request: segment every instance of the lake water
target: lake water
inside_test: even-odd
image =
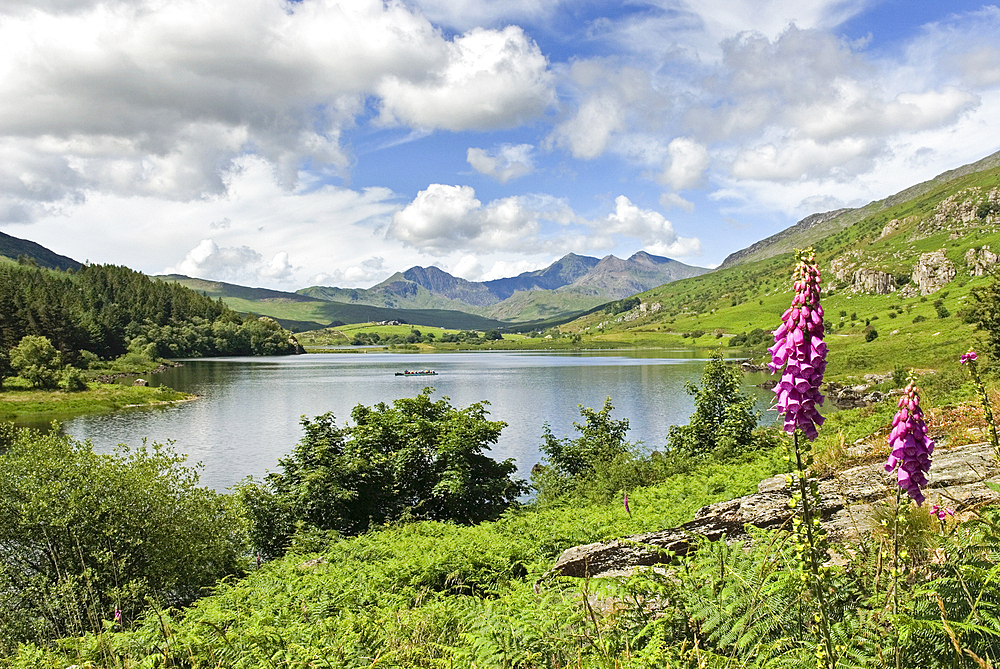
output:
[[[612,397],[614,418],[630,420],[629,440],[642,442],[651,450],[664,447],[669,425],[685,424],[693,409],[693,398],[684,391],[685,382],[699,380],[705,360],[694,358],[692,352],[632,352],[559,354],[532,352],[495,352],[416,354],[365,353],[323,354],[266,358],[220,358],[183,361],[182,366],[148,377],[151,385],[165,385],[200,396],[197,400],[161,407],[128,410],[108,415],[78,417],[64,423],[63,431],[81,439],[91,439],[98,451],[109,451],[121,442],[136,446],[143,440],[165,442],[173,439],[175,450],[204,465],[200,482],[221,491],[249,475],[260,476],[276,468],[278,458],[289,452],[302,435],[299,419],[333,411],[339,425],[345,425],[353,407],[415,396],[425,385],[435,388],[434,399],[447,395],[455,408],[486,399],[491,419],[508,423],[490,456],[497,459],[516,458],[520,475],[526,477],[540,456],[538,449],[546,422],[557,437],[574,436],[573,422],[581,420],[578,405],[600,409],[606,397]],[[773,393],[751,386],[765,376],[747,377],[745,391],[755,396],[762,411],[770,404]],[[394,373],[406,369],[434,369],[438,376],[398,377]],[[774,412],[764,412],[764,422],[774,421]]]

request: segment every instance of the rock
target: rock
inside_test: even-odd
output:
[[[761,482],[757,493],[704,507],[697,512],[693,520],[675,528],[635,535],[608,542],[600,542],[569,548],[558,559],[548,574],[579,577],[596,577],[628,574],[633,568],[669,562],[674,555],[685,554],[695,537],[728,541],[749,540],[746,526],[770,529],[791,525],[792,511],[788,505],[791,495],[782,474]],[[850,540],[871,529],[872,513],[878,504],[895,498],[895,480],[880,461],[849,468],[819,482],[822,521],[832,541],[841,542]],[[934,504],[962,508],[1000,499],[983,481],[1000,482],[1000,469],[989,444],[984,442],[948,449],[939,448],[934,452],[924,506],[928,509]]]
[[[836,383],[828,383],[824,388],[825,395],[838,409],[846,409],[862,407],[883,401],[887,395],[879,391],[868,392],[871,386],[867,384],[862,384],[851,386],[842,386]]]
[[[890,274],[875,270],[862,268],[854,272],[851,289],[856,292],[860,292],[872,294],[888,294],[895,291],[895,286],[894,277]]]
[[[947,258],[944,248],[933,252],[922,254],[918,262],[913,269],[911,277],[913,282],[919,289],[920,295],[924,296],[934,293],[952,280],[956,275],[954,264]]]
[[[992,266],[1000,263],[1000,256],[991,251],[990,247],[987,245],[979,249],[971,248],[967,250],[965,257],[966,265],[971,276],[982,276],[989,272]]]

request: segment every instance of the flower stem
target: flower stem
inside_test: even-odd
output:
[[[826,665],[831,669],[835,667],[836,661],[829,622],[826,610],[826,604],[817,552],[817,538],[813,532],[814,514],[822,511],[812,509],[808,478],[798,437],[797,429],[793,434],[793,441],[796,460],[796,475],[799,486],[802,522],[805,529],[807,547],[806,552],[806,561],[811,577],[811,584],[819,607],[820,625],[820,631],[824,641]]]

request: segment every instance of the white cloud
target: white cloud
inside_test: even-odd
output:
[[[690,138],[683,137],[672,140],[668,146],[670,159],[661,178],[662,183],[669,185],[676,190],[694,188],[702,183],[705,172],[711,164],[711,158],[705,146]]]
[[[547,68],[547,61],[536,44],[518,26],[508,26],[501,31],[476,29],[457,37],[447,45],[446,63],[439,69],[419,78],[387,75],[377,87],[382,103],[383,123],[401,122],[411,126],[452,130],[511,128],[543,113],[547,107],[555,102],[552,77]]]
[[[175,266],[165,269],[166,274],[181,274],[192,277],[229,281],[253,281],[259,272],[263,259],[260,253],[246,246],[227,248],[221,248],[211,239],[203,239],[195,248],[188,252],[184,259]]]
[[[633,127],[641,129],[654,122],[650,116],[656,117],[667,104],[652,87],[649,74],[633,67],[617,67],[599,60],[580,60],[573,63],[568,70],[566,83],[576,88],[575,96],[579,101],[573,115],[558,124],[547,139],[548,145],[567,149],[577,159],[594,159],[613,146],[615,135]]]
[[[485,150],[471,146],[467,151],[467,161],[476,171],[496,179],[502,183],[530,174],[534,169],[532,154],[533,146],[529,144],[502,144],[492,154]]]
[[[0,208],[8,220],[29,219],[96,193],[149,196],[188,201],[226,192],[225,175],[246,152],[266,158],[283,188],[295,188],[303,165],[344,175],[351,163],[350,151],[342,146],[342,130],[366,112],[365,100],[374,95],[386,119],[428,128],[487,129],[510,127],[541,114],[555,99],[545,57],[520,28],[477,29],[449,40],[422,15],[399,2],[314,0],[290,4],[274,0],[147,0],[99,2],[46,0],[6,5],[0,12]]]
[[[690,213],[694,211],[695,207],[694,203],[685,199],[676,193],[663,193],[659,200],[660,204],[664,209],[677,208]]]
[[[696,238],[677,237],[670,222],[657,212],[650,210],[643,210],[636,206],[625,196],[621,195],[615,199],[615,211],[606,218],[601,227],[605,233],[620,235],[641,240],[647,250],[659,255],[688,256],[699,254],[701,250],[701,242]]]
[[[520,250],[528,248],[539,231],[537,214],[524,206],[519,197],[509,197],[494,201],[485,206],[476,198],[474,189],[468,186],[454,186],[431,183],[426,190],[420,191],[414,200],[402,210],[394,214],[387,236],[433,253],[460,250]]]

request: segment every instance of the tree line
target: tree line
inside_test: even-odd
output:
[[[159,281],[125,267],[109,265],[88,265],[75,272],[60,272],[26,265],[2,264],[0,268],[0,356],[5,357],[28,336],[46,338],[59,353],[63,364],[86,367],[87,358],[112,359],[132,351],[151,357],[192,357],[218,355],[270,355],[296,352],[289,333],[273,320],[241,316],[222,303],[178,284]]]

